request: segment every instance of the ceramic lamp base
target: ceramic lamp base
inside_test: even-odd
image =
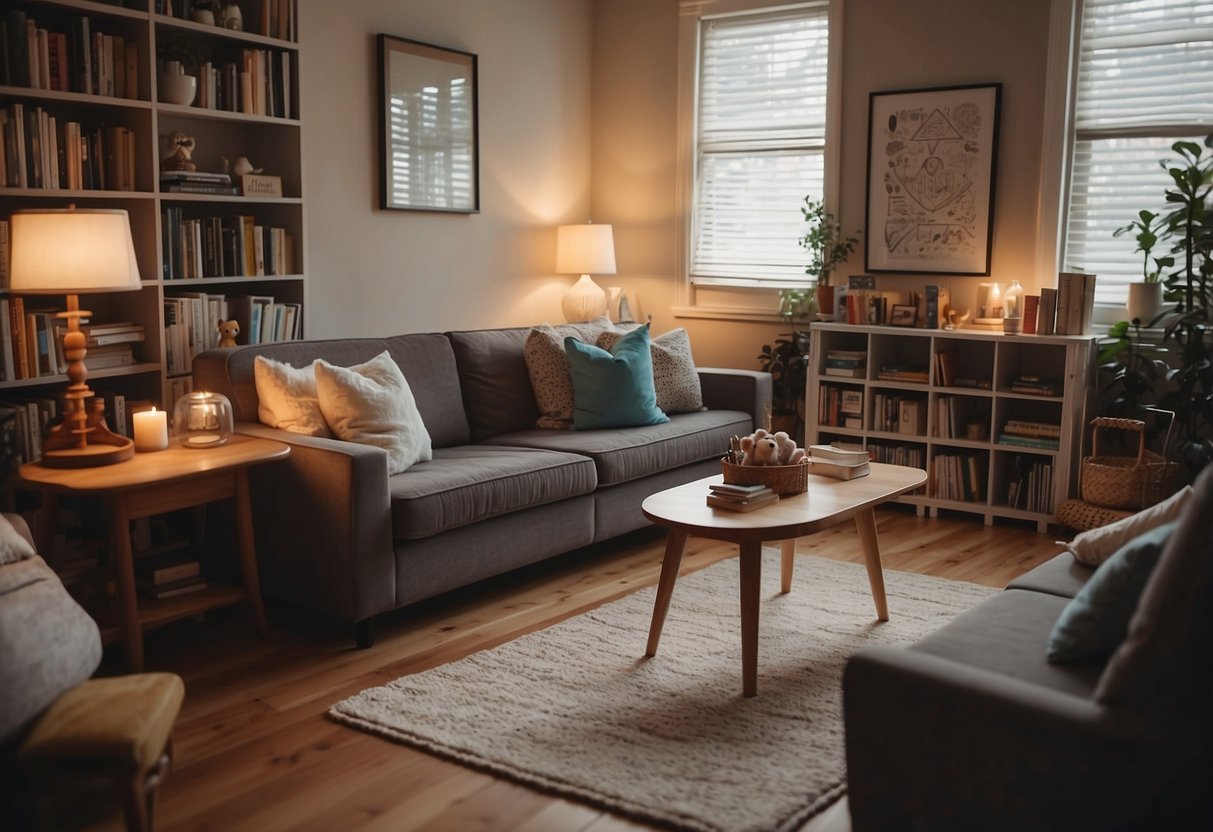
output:
[[[561,307],[566,321],[573,323],[591,321],[605,314],[607,307],[607,293],[591,279],[588,274],[583,274],[576,283],[567,290],[562,298]]]

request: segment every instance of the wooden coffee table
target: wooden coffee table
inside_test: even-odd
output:
[[[854,517],[861,543],[878,619],[889,620],[873,507],[923,485],[928,477],[922,469],[872,463],[870,475],[847,481],[809,475],[808,491],[750,512],[734,512],[706,506],[709,485],[723,481],[719,475],[672,488],[647,497],[641,509],[648,520],[670,528],[645,655],[655,656],[688,537],[692,535],[739,544],[743,688],[744,696],[756,695],[758,631],[761,575],[761,551],[763,541],[782,541],[781,592],[791,591],[796,538],[809,535]]]

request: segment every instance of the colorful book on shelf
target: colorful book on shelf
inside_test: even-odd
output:
[[[998,444],[1011,445],[1022,447],[1037,448],[1045,450],[1058,450],[1060,446],[1060,440],[1054,438],[1026,436],[1004,433],[998,437]]]
[[[870,471],[870,464],[867,460],[854,464],[847,464],[831,461],[811,459],[809,465],[809,473],[814,475],[823,476],[844,480],[848,480],[868,475]]]
[[[1003,429],[1004,434],[1008,434],[1031,437],[1060,438],[1061,432],[1060,424],[1023,420],[1011,419],[1006,422]]]

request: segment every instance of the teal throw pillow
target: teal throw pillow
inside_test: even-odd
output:
[[[1140,597],[1166,543],[1177,526],[1177,521],[1154,528],[1129,541],[1098,567],[1085,585],[1064,609],[1053,629],[1048,642],[1047,659],[1053,663],[1075,663],[1103,661],[1109,657],[1126,637],[1130,621],[1137,607]]]
[[[657,407],[649,340],[649,330],[647,324],[622,337],[608,350],[567,337],[563,343],[569,361],[573,392],[573,427],[577,430],[650,425],[668,422],[670,418]]]

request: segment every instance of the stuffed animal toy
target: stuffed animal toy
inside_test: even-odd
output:
[[[217,327],[220,334],[218,345],[220,347],[232,347],[237,346],[236,338],[240,333],[240,326],[238,322],[233,319],[231,320],[220,320]]]
[[[778,445],[774,436],[767,431],[760,428],[752,434],[741,439],[741,446],[744,453],[742,464],[754,466],[778,464]]]
[[[796,464],[807,457],[804,449],[797,446],[796,441],[789,436],[785,431],[779,431],[772,435],[777,445],[777,464],[782,465]]]

